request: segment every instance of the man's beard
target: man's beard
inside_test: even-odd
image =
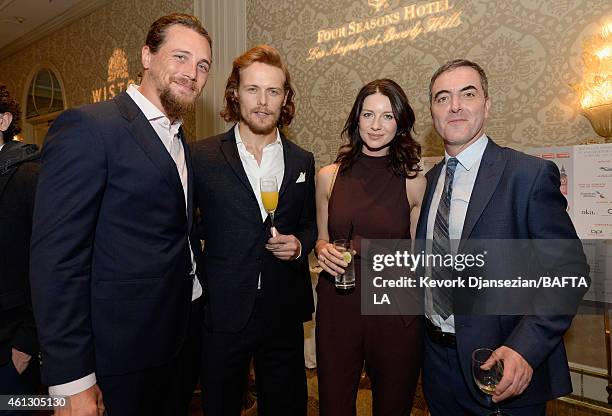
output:
[[[269,123],[263,124],[256,123],[256,121],[251,119],[251,117],[245,117],[241,113],[241,122],[247,125],[250,131],[255,134],[260,135],[267,135],[272,133],[276,129],[279,118],[279,115],[273,113],[268,109],[263,110],[270,113],[271,118]],[[256,109],[249,113],[255,120],[257,116],[253,114],[258,110]]]
[[[171,120],[176,120],[180,119],[185,115],[194,109],[196,100],[200,93],[195,94],[192,99],[184,99],[180,96],[174,93],[168,84],[162,91],[160,95],[160,100],[168,118]],[[195,83],[190,81],[180,81],[173,78],[172,82],[176,82],[190,87],[195,92],[197,87]]]

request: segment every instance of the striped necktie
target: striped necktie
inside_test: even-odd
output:
[[[448,158],[446,165],[446,174],[444,182],[444,187],[438,207],[433,230],[432,253],[440,256],[444,259],[446,255],[450,253],[449,223],[448,225],[454,173],[458,162],[457,158]],[[452,288],[437,287],[432,289],[433,306],[434,312],[438,314],[445,320],[452,314]],[[435,265],[432,269],[432,277],[436,280],[448,280],[452,278],[452,268]]]

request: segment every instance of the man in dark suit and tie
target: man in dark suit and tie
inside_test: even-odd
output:
[[[211,62],[211,38],[196,17],[174,13],[158,19],[152,24],[141,54],[143,73],[141,86],[131,85],[128,90],[109,101],[66,111],[52,124],[43,149],[42,166],[34,214],[31,253],[31,280],[34,309],[43,357],[42,375],[52,394],[71,395],[71,415],[98,415],[106,408],[109,415],[185,415],[197,378],[202,288],[196,276],[195,254],[200,247],[190,238],[193,216],[193,175],[190,156],[181,127],[182,117],[192,109],[206,82]]]
[[[456,60],[447,63],[436,71],[430,82],[430,110],[436,130],[444,141],[445,158],[427,173],[427,186],[417,230],[417,238],[431,240],[432,252],[440,254],[453,252],[451,246],[457,241],[485,239],[516,240],[556,239],[577,242],[576,232],[566,211],[567,203],[559,189],[560,181],[558,169],[554,164],[495,144],[485,133],[485,125],[491,106],[486,75],[480,66],[467,60]],[[484,415],[494,407],[489,398],[478,390],[472,377],[471,356],[474,349],[492,346],[498,359],[503,360],[504,374],[491,399],[513,416],[545,415],[546,401],[572,392],[563,335],[570,325],[577,306],[585,289],[564,300],[568,314],[530,314],[523,315],[469,314],[455,313],[460,299],[453,299],[453,291],[425,289],[425,310],[427,331],[423,382],[425,395],[432,415]],[[558,271],[568,272],[570,276],[588,276],[588,269],[580,243],[568,260],[554,265]]]
[[[226,106],[222,114],[225,120],[237,123],[226,133],[196,142],[192,148],[197,206],[202,210],[201,237],[204,241],[203,261],[207,285],[202,367],[203,409],[207,416],[239,416],[250,360],[254,357],[259,415],[305,415],[307,395],[303,353],[303,320],[310,320],[313,307],[307,256],[313,247],[316,237],[314,190],[314,156],[288,140],[279,132],[279,128],[290,123],[294,115],[293,90],[287,70],[277,50],[267,45],[259,45],[235,59],[225,92]],[[261,197],[260,178],[275,178],[280,188],[273,230]]]

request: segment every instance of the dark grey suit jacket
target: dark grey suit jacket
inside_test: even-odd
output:
[[[301,258],[293,261],[282,261],[274,257],[264,246],[269,238],[270,220],[262,221],[259,205],[240,161],[233,128],[226,133],[196,142],[192,146],[196,196],[195,200],[201,212],[200,237],[204,240],[203,261],[206,283],[206,323],[212,331],[237,332],[244,327],[253,310],[260,273],[266,322],[272,325],[310,320],[313,309],[313,302],[307,256],[314,246],[317,234],[315,217],[314,182],[314,155],[281,136],[285,169],[282,183],[280,187],[278,208],[275,215],[275,225],[279,232],[286,235],[293,234],[300,240],[302,247]]]

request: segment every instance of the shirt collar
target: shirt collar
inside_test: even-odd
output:
[[[239,131],[239,123],[236,123],[234,127],[235,138],[236,140],[236,144],[242,144],[244,145],[242,138]],[[278,128],[276,128],[276,136],[277,136],[275,141],[267,145],[266,146],[266,147],[278,144],[282,144],[280,133]]]
[[[135,84],[131,84],[126,91],[143,113],[149,122],[159,122],[170,130],[174,130],[177,132],[182,123],[182,120],[177,120],[171,126],[169,120],[159,108],[158,108],[137,89],[140,87]]]
[[[469,171],[475,163],[481,159],[486,147],[488,143],[488,137],[483,132],[482,136],[456,156],[455,157],[465,170]],[[446,163],[451,156],[445,151],[445,161]]]

